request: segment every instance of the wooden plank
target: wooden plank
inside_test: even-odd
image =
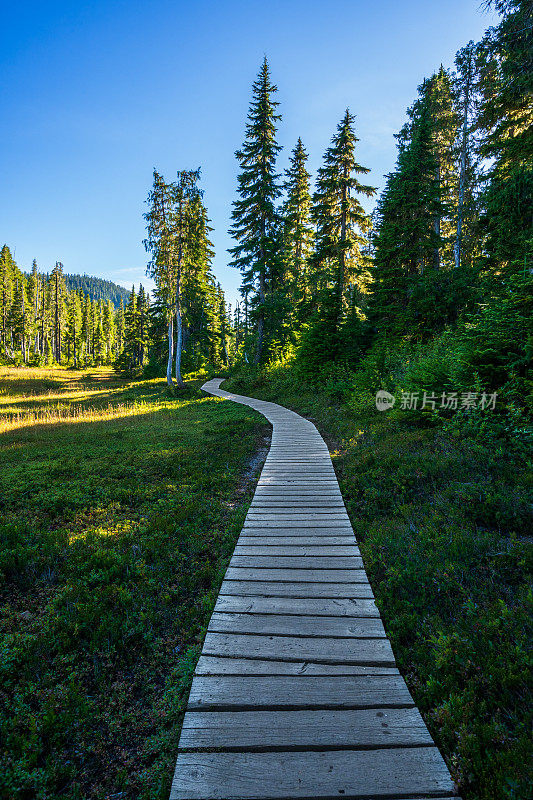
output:
[[[362,676],[340,675],[314,675],[305,674],[294,676],[206,676],[196,675],[193,679],[189,700],[189,710],[246,710],[272,708],[333,708],[348,709],[413,707],[414,703],[402,677],[398,675],[366,675]]]
[[[345,521],[323,517],[322,519],[311,520],[307,519],[288,519],[284,518],[276,519],[273,518],[263,519],[254,518],[245,520],[243,530],[260,527],[264,528],[285,529],[291,528],[306,529],[324,529],[343,530],[353,531],[347,516]]]
[[[363,676],[374,675],[378,676],[393,675],[399,675],[397,668],[372,665],[324,664],[307,661],[286,662],[274,660],[248,659],[242,659],[211,656],[201,654],[195,671],[195,675],[242,675],[266,677],[275,675],[308,676],[327,676],[340,675]]]
[[[240,658],[254,658],[284,660],[308,660],[325,663],[376,664],[386,666],[395,666],[394,656],[389,642],[387,638],[356,639],[301,637],[222,633],[216,633],[207,631],[202,652],[211,655],[219,655]]]
[[[248,551],[252,548],[261,548],[261,552],[264,547],[275,548],[280,551],[286,547],[293,551],[298,548],[302,548],[310,551],[314,554],[322,549],[331,550],[337,550],[340,546],[344,549],[353,548],[359,555],[359,550],[355,542],[355,537],[351,533],[346,536],[328,536],[323,538],[319,536],[279,536],[249,535],[241,534],[238,541],[235,552],[240,552],[245,549]]]
[[[299,617],[308,615],[312,616],[345,617],[379,617],[379,613],[374,601],[367,599],[355,599],[343,598],[333,599],[286,597],[246,597],[226,595],[219,595],[214,611],[222,612],[295,615]]]
[[[260,710],[235,712],[201,711],[190,711],[185,714],[178,749],[240,751],[279,749],[288,750],[319,750],[341,748],[351,749],[426,746],[431,746],[433,742],[418,710],[414,707],[401,709],[319,710],[302,710],[280,711]]]
[[[208,630],[212,632],[224,632],[269,635],[278,635],[296,637],[312,637],[320,639],[324,637],[349,638],[382,638],[386,636],[380,619],[374,617],[356,618],[344,616],[304,616],[273,614],[266,615],[258,613],[226,613],[215,611],[212,615],[209,625]]]
[[[330,538],[333,539],[341,537],[344,538],[349,537],[352,542],[356,542],[352,527],[346,527],[336,530],[330,527],[326,528],[318,528],[294,527],[286,528],[282,527],[278,528],[272,528],[254,527],[250,526],[242,530],[239,541],[259,536],[264,538],[273,539],[277,537],[284,538],[289,538],[293,537],[298,538],[305,537],[308,539],[312,538],[319,542],[324,542]]]
[[[381,798],[437,796],[445,794],[452,795],[454,788],[444,761],[435,747],[421,748],[397,748],[386,750],[343,750],[318,752],[262,753],[182,753],[178,756],[175,776],[169,800],[201,800],[208,798],[239,800],[284,800],[288,798],[332,798],[342,796],[348,798]]]
[[[302,522],[313,521],[347,521],[348,517],[345,510],[337,508],[329,508],[322,507],[314,509],[310,509],[304,505],[301,509],[290,507],[283,507],[267,509],[260,507],[255,507],[251,505],[246,517],[246,521],[298,521]]]
[[[271,542],[261,545],[237,544],[234,553],[234,558],[237,556],[283,556],[312,557],[319,556],[323,557],[360,556],[359,550],[355,544],[341,545],[332,545],[324,544],[317,546],[309,544],[305,545],[281,545],[275,542]]]
[[[278,514],[280,509],[291,509],[295,511],[307,510],[314,511],[319,509],[330,512],[334,511],[345,512],[345,508],[344,504],[340,498],[333,498],[329,500],[323,498],[319,498],[315,500],[296,498],[287,498],[259,499],[255,497],[250,507],[253,511],[266,510],[269,514],[272,510],[276,510]]]
[[[246,581],[306,582],[311,583],[329,582],[342,583],[367,583],[367,578],[364,569],[302,569],[250,568],[229,566],[224,577],[228,580]]]
[[[222,584],[220,594],[224,595],[257,596],[271,596],[313,598],[374,598],[369,583],[350,584],[340,584],[335,582],[321,583],[304,583],[292,581],[238,581],[225,579]]]
[[[250,569],[278,568],[283,569],[289,568],[308,569],[337,569],[341,570],[352,569],[362,570],[363,566],[362,558],[353,555],[337,556],[311,556],[295,555],[251,555],[235,554],[230,561],[230,567],[240,567]]]

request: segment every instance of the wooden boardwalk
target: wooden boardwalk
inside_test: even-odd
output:
[[[204,391],[247,405],[263,414],[273,425],[272,443],[250,509],[222,585],[194,677],[179,744],[171,800],[234,800],[308,798],[416,800],[453,797],[454,789],[450,775],[396,667],[393,652],[384,631],[337,482],[327,447],[313,423],[278,405],[220,391],[220,378],[205,383]]]

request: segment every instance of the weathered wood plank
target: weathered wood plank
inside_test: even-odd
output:
[[[228,580],[243,581],[264,581],[289,582],[287,581],[314,583],[326,582],[345,583],[367,583],[367,578],[364,569],[310,569],[286,568],[282,569],[272,568],[250,568],[229,566],[224,577]]]
[[[241,534],[235,552],[240,552],[241,550],[259,547],[262,549],[266,547],[279,549],[289,547],[292,551],[301,548],[308,550],[317,551],[322,549],[331,550],[339,548],[354,548],[358,555],[360,551],[355,543],[355,537],[351,533],[346,536],[328,536],[323,538],[319,536],[281,536],[247,535]]]
[[[248,659],[242,659],[212,656],[201,654],[195,671],[195,675],[241,675],[265,677],[274,675],[303,676],[331,676],[335,675],[366,676],[372,675],[376,676],[399,675],[398,669],[394,667],[386,667],[375,665],[325,664],[306,661],[287,662],[274,660]]]
[[[351,748],[386,748],[404,746],[431,746],[433,742],[418,710],[414,708],[385,709],[338,710],[334,709],[314,710],[217,712],[190,711],[185,714],[179,745],[180,750],[213,749],[231,751],[281,749],[285,750]]]
[[[230,567],[237,567],[258,569],[269,568],[282,568],[317,569],[363,569],[363,563],[361,558],[353,555],[337,556],[327,556],[279,555],[251,555],[235,554],[230,561]]]
[[[255,658],[283,660],[308,660],[325,663],[376,664],[386,666],[396,666],[389,640],[385,638],[357,639],[299,637],[224,633],[207,632],[204,642],[203,653],[211,655],[220,655],[239,658]]]
[[[360,557],[360,552],[355,544],[343,545],[331,545],[323,544],[319,546],[309,545],[281,545],[271,541],[270,543],[262,545],[237,544],[234,553],[234,558],[237,556],[257,557],[262,556],[267,556],[327,557],[340,557],[345,556]]]
[[[354,532],[347,517],[345,521],[333,519],[329,521],[325,516],[321,519],[314,520],[302,519],[275,519],[271,518],[265,519],[246,519],[243,528],[244,532],[251,528],[278,529],[287,529],[291,528],[312,530],[317,529],[328,529],[346,532],[347,531]]]
[[[272,614],[266,615],[258,613],[226,613],[215,611],[212,615],[209,625],[208,630],[212,632],[222,632],[303,637],[313,637],[321,639],[325,637],[354,638],[384,638],[385,634],[381,620],[374,617],[356,618],[344,616],[331,617],[327,616],[304,616]]]
[[[350,536],[355,542],[355,537],[351,525],[345,525],[341,526],[337,525],[325,527],[321,526],[290,525],[290,527],[283,525],[264,526],[255,524],[255,525],[250,524],[243,527],[241,537],[256,535],[267,536],[271,537],[278,536],[314,536],[318,537],[335,536]]]
[[[220,595],[261,596],[272,596],[310,598],[374,598],[369,583],[350,583],[340,584],[335,582],[319,583],[304,583],[292,581],[238,581],[225,579],[221,585]]]
[[[362,617],[379,617],[379,613],[374,600],[341,598],[333,599],[286,597],[246,597],[226,595],[219,595],[214,611],[222,612],[297,615],[295,616]]]
[[[444,761],[435,747],[426,747],[367,751],[345,750],[317,752],[265,753],[183,753],[179,755],[170,800],[202,800],[207,797],[234,800],[304,798],[330,798],[342,796],[349,798],[387,798],[391,800],[395,797],[452,795],[454,788]]]
[[[305,674],[299,675],[257,677],[253,676],[194,676],[189,699],[189,709],[208,710],[247,710],[264,708],[334,708],[345,709],[414,707],[414,703],[402,677],[398,675],[316,675]]]

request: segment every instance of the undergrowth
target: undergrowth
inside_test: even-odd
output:
[[[231,390],[283,404],[312,419],[328,441],[335,468],[383,620],[401,670],[465,800],[526,800],[530,797],[531,695],[531,533],[531,458],[530,435],[521,412],[515,413],[511,405],[484,413],[447,413],[394,409],[378,413],[374,400],[376,389],[423,389],[425,385],[446,391],[451,386],[438,384],[438,374],[450,375],[449,365],[442,366],[443,353],[414,351],[406,347],[395,352],[371,352],[356,372],[341,366],[331,366],[312,380],[290,362],[236,376],[224,386]]]

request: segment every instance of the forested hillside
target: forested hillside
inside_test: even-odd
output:
[[[65,274],[65,283],[68,290],[81,290],[93,300],[111,301],[115,307],[119,307],[121,299],[125,302],[129,297],[130,291],[119,285],[109,280],[84,274]]]

